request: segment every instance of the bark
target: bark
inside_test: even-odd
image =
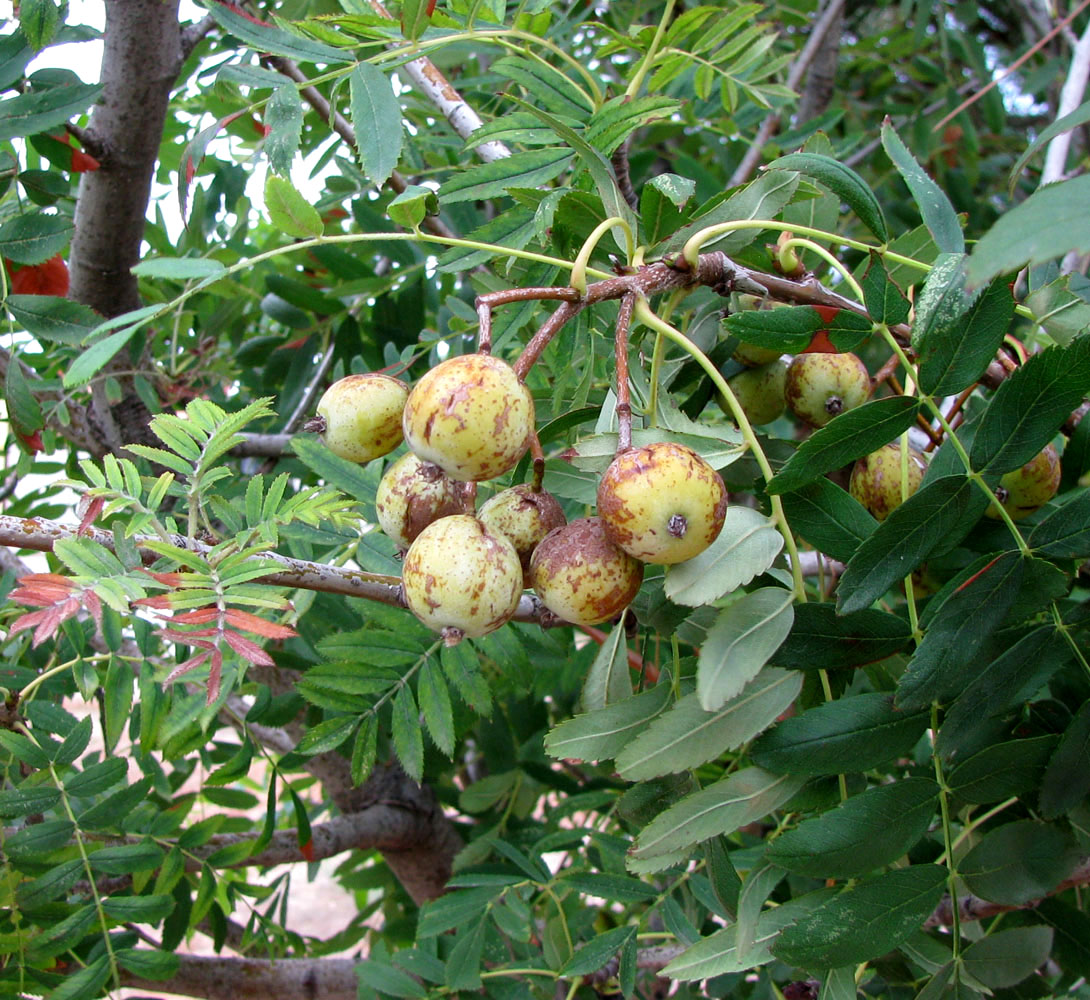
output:
[[[800,126],[822,114],[829,106],[834,92],[844,15],[844,5],[839,5],[834,10],[831,21],[813,57],[796,113],[796,124]]]
[[[164,991],[212,1000],[268,1000],[275,997],[296,1000],[356,1000],[358,994],[356,968],[359,963],[352,959],[279,959],[275,961],[245,958],[189,955],[181,954],[178,974],[164,982],[123,975],[122,986],[150,991],[153,996]]]
[[[75,213],[75,229],[69,259],[71,283],[69,297],[91,307],[108,319],[141,305],[132,266],[139,260],[149,197],[171,91],[183,61],[182,28],[178,21],[178,0],[111,0],[107,4],[101,79],[103,93],[85,132],[100,157],[101,169],[82,174]],[[125,443],[146,438],[149,413],[127,378],[122,378],[123,396],[120,405],[110,406],[102,378],[92,385],[92,415],[101,433],[102,446],[95,452],[119,451]],[[105,373],[130,367],[117,358]]]

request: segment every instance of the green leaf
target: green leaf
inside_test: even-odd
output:
[[[52,787],[19,787],[0,792],[0,818],[12,819],[46,811],[54,806],[60,799],[60,790]]]
[[[785,493],[781,499],[791,528],[822,553],[843,562],[849,561],[863,542],[872,534],[879,522],[848,492],[827,479],[821,478],[798,490]]]
[[[87,306],[56,296],[10,294],[4,302],[18,324],[37,339],[72,345],[79,345],[101,318]]]
[[[112,754],[129,723],[133,700],[134,679],[131,664],[116,657],[111,657],[104,684],[103,708],[104,724],[104,740],[107,753]]]
[[[1090,283],[1084,275],[1074,274],[1064,275],[1047,284],[1037,288],[1025,298],[1024,303],[1033,313],[1037,321],[1054,341],[1065,346],[1090,326],[1090,302],[1085,291]]]
[[[442,934],[454,928],[465,925],[484,910],[502,892],[503,886],[490,886],[476,888],[460,889],[425,903],[421,910],[417,928],[417,937],[422,940]]]
[[[529,209],[518,206],[498,215],[467,235],[465,240],[495,245],[497,249],[481,250],[454,246],[439,256],[439,269],[445,273],[468,270],[494,259],[503,257],[503,248],[521,249],[536,235],[537,227],[536,214]]]
[[[768,169],[765,173],[672,235],[648,254],[649,258],[681,250],[690,237],[708,227],[737,220],[772,219],[792,200],[798,187],[798,176],[792,171]],[[716,249],[728,254],[734,254],[757,239],[761,231],[753,229],[740,229],[731,231],[704,244],[703,250]]]
[[[353,747],[351,762],[351,771],[353,783],[358,786],[363,784],[371,774],[377,757],[377,722],[373,715],[365,715],[361,721]]]
[[[731,833],[746,824],[764,817],[790,799],[803,786],[804,778],[793,775],[775,775],[759,767],[749,767],[696,792],[689,795],[657,816],[640,834],[631,852],[634,858],[641,860],[667,856],[717,835]]]
[[[356,137],[356,143],[363,171],[377,187],[383,185],[393,172],[400,158],[404,133],[400,104],[392,89],[390,81],[383,72],[369,62],[359,62],[349,76],[351,117]]]
[[[68,244],[74,229],[72,222],[66,217],[35,212],[10,218],[0,226],[0,255],[17,264],[30,265],[40,264],[63,251]]]
[[[307,729],[295,748],[295,752],[307,756],[311,756],[336,750],[352,735],[358,722],[358,716],[343,716],[325,720]]]
[[[21,2],[18,9],[19,27],[33,49],[37,52],[50,44],[63,20],[58,5],[52,0],[30,0],[30,2]]]
[[[98,85],[72,85],[55,87],[39,92],[26,93],[0,101],[0,141],[29,136],[48,131],[62,125],[74,116],[82,113],[101,95],[102,87]]]
[[[170,980],[176,976],[180,967],[180,958],[176,953],[146,948],[125,948],[117,950],[115,956],[120,965],[133,975],[145,980],[162,981]],[[173,897],[166,897],[173,906]]]
[[[586,126],[585,135],[588,142],[608,157],[636,130],[654,121],[666,118],[681,109],[681,103],[675,99],[660,95],[640,97],[631,99],[625,95],[618,95],[605,102],[591,117]]]
[[[720,613],[701,647],[697,669],[697,692],[704,710],[715,712],[737,695],[765,664],[789,633],[793,620],[793,593],[778,587],[766,587],[751,592],[731,604]]]
[[[1031,975],[1047,961],[1052,949],[1053,933],[1051,928],[1044,926],[1010,928],[995,932],[969,946],[962,954],[965,970],[981,983],[993,989],[1002,989],[1014,986]]]
[[[801,690],[803,677],[798,672],[766,667],[739,692],[715,711],[704,711],[696,694],[686,695],[668,712],[656,718],[616,756],[616,769],[626,780],[637,781],[696,767],[742,745],[761,732],[791,705]]]
[[[1090,917],[1081,910],[1056,898],[1050,898],[1042,901],[1034,910],[1034,914],[1044,920],[1054,931],[1053,956],[1067,974],[1074,976],[1085,976],[1090,974]]]
[[[970,451],[972,467],[980,473],[1002,474],[1019,468],[1041,451],[1052,439],[1074,408],[1078,406],[1090,382],[1090,337],[1080,337],[1067,348],[1055,346],[1033,355],[999,386],[979,423]]]
[[[73,823],[65,818],[32,824],[5,837],[5,853],[17,862],[38,855],[43,855],[67,845],[72,837],[75,827]]]
[[[438,198],[434,190],[420,185],[409,185],[388,204],[387,209],[390,218],[396,225],[415,230],[423,221],[425,217],[438,214],[439,210]]]
[[[146,777],[131,785],[123,788],[104,799],[96,802],[77,815],[80,828],[91,830],[119,828],[127,815],[147,798],[152,782],[150,778]]]
[[[614,758],[663,711],[670,698],[670,684],[660,684],[634,696],[567,720],[552,729],[545,737],[545,751],[553,757],[595,762]]]
[[[823,184],[852,209],[868,229],[883,242],[888,242],[889,235],[880,204],[871,190],[859,174],[830,156],[813,153],[795,153],[780,157],[768,164],[766,169],[796,170],[813,178]]]
[[[354,61],[353,51],[344,51],[278,28],[271,24],[261,23],[244,16],[226,3],[214,2],[208,5],[209,12],[222,27],[260,53],[284,56],[299,62],[324,64],[329,63],[339,64]]]
[[[842,697],[835,701],[816,706],[785,720],[757,739],[750,752],[754,762],[771,771],[812,776],[870,769],[908,752],[923,734],[930,721],[930,712],[905,713],[894,709],[892,697],[884,693],[873,692]]]
[[[716,540],[700,554],[681,563],[668,567],[664,590],[667,597],[675,603],[692,607],[707,604],[746,585],[770,568],[783,547],[783,537],[776,528],[773,521],[759,512],[740,505],[730,505],[727,511],[723,526]]]
[[[582,705],[589,712],[632,698],[632,684],[629,673],[627,642],[623,626],[617,624],[600,647],[584,682],[582,693]]]
[[[853,878],[892,863],[909,851],[925,833],[935,812],[939,787],[927,778],[908,778],[888,784],[873,787],[844,801],[836,808],[804,822],[773,840],[765,851],[766,860],[791,872],[818,878]]]
[[[299,148],[303,122],[303,109],[298,89],[294,84],[284,83],[274,89],[265,107],[264,124],[270,131],[264,142],[264,148],[273,170],[282,175],[288,175],[293,161]]]
[[[673,173],[658,174],[643,185],[640,196],[640,219],[647,242],[653,243],[661,240],[669,233],[677,229],[683,216],[681,211],[695,192],[695,182]]]
[[[65,388],[76,388],[91,380],[132,338],[138,330],[138,326],[133,325],[101,339],[82,351],[68,367],[61,381]]]
[[[963,761],[946,774],[946,781],[951,792],[961,801],[972,804],[982,804],[1001,801],[1039,788],[1050,756],[1055,749],[1058,741],[1056,736],[1048,735],[993,744]]]
[[[1090,701],[1085,701],[1065,730],[1044,774],[1040,789],[1039,803],[1041,815],[1046,819],[1053,819],[1077,806],[1090,791]]]
[[[574,155],[568,148],[552,147],[544,149],[518,152],[508,157],[471,167],[460,172],[441,186],[437,194],[443,205],[501,197],[512,187],[537,187],[545,184],[567,169]]]
[[[1063,256],[1071,251],[1081,255],[1090,252],[1090,175],[1085,174],[1040,188],[1019,204],[1001,216],[976,244],[968,262],[968,280],[971,285],[981,285],[998,275],[1015,271],[1027,264],[1043,263]]]
[[[1084,488],[1034,526],[1027,542],[1037,555],[1051,559],[1084,559],[1090,556],[1090,489]]]
[[[57,765],[67,765],[73,763],[87,748],[92,732],[92,723],[90,717],[84,717],[65,737],[63,742],[54,759]]]
[[[174,909],[175,903],[174,897],[168,894],[160,894],[145,896],[113,896],[103,901],[103,908],[107,915],[117,920],[154,924],[165,918]]]
[[[919,360],[919,384],[924,391],[936,396],[953,395],[973,384],[987,368],[1001,345],[1014,314],[1015,302],[1008,282],[999,277],[989,285],[954,323],[933,329],[922,345]]]
[[[971,892],[989,901],[1012,906],[1024,905],[1047,895],[1068,876],[1077,859],[1077,851],[1066,833],[1055,826],[1030,820],[1018,820],[991,830],[959,862],[958,871]]]
[[[788,307],[762,310],[747,310],[734,313],[727,317],[723,325],[727,332],[745,343],[786,353],[798,353],[808,347],[815,333],[825,327],[825,322],[815,310],[809,307]]]
[[[894,949],[916,931],[938,903],[946,886],[946,870],[938,865],[921,864],[876,876],[836,895],[783,931],[771,949],[775,956],[785,962],[815,972],[868,961]]]
[[[892,512],[861,545],[849,561],[838,587],[838,611],[843,614],[865,608],[878,599],[895,583],[911,573],[926,559],[937,551],[947,551],[965,536],[987,506],[988,498],[966,476],[952,475],[926,483]]]
[[[890,278],[887,270],[880,256],[873,253],[869,265],[861,283],[864,292],[865,302],[870,319],[875,323],[880,323],[890,326],[904,322],[909,318],[910,306],[898,287]]]
[[[560,875],[562,886],[584,894],[626,902],[646,902],[656,899],[659,893],[654,887],[637,879],[622,875],[568,869]]]
[[[58,987],[49,993],[49,1000],[89,1000],[100,995],[100,991],[111,975],[109,956],[103,955],[74,974],[65,978]]]
[[[1031,158],[1056,136],[1072,130],[1090,121],[1090,101],[1087,101],[1074,110],[1058,119],[1039,132],[1035,132],[1035,138],[1011,168],[1009,178],[1008,193],[1013,194],[1018,178]]]
[[[858,407],[844,412],[824,427],[818,429],[802,443],[768,485],[768,493],[779,494],[798,489],[827,472],[838,469],[892,441],[915,423],[919,407],[918,400],[904,396],[892,396],[869,401]]]
[[[304,464],[327,484],[338,489],[364,504],[365,516],[370,517],[373,510],[380,473],[377,464],[364,466],[341,458],[333,453],[316,437],[302,435],[291,438],[291,448]]]
[[[5,399],[8,417],[14,429],[21,435],[30,436],[45,425],[40,405],[31,390],[29,382],[23,369],[23,364],[16,356],[9,360],[5,380]]]
[[[391,734],[395,751],[402,766],[407,774],[416,781],[420,781],[423,775],[423,738],[416,703],[410,687],[407,685],[402,687],[393,700],[392,727]]]
[[[809,603],[796,605],[794,622],[790,635],[771,658],[777,665],[798,670],[852,668],[876,662],[903,650],[911,640],[911,629],[903,618],[875,609],[867,609],[839,616],[832,602]]]
[[[453,711],[448,689],[438,664],[429,660],[420,671],[417,694],[427,730],[435,745],[449,758],[453,757],[455,742]]]
[[[944,252],[963,253],[965,246],[964,239],[957,215],[947,196],[922,168],[897,134],[889,118],[882,124],[881,135],[883,147],[907,185],[926,225],[940,250]]]
[[[170,279],[183,281],[204,279],[219,274],[225,270],[224,264],[212,258],[184,257],[152,257],[144,260],[132,266],[130,270],[134,274],[141,277]]]
[[[598,934],[588,942],[580,946],[558,972],[559,976],[569,978],[586,975],[598,971],[631,939],[635,938],[637,927],[626,924]]]
[[[51,760],[51,754],[36,742],[25,735],[3,729],[0,733],[0,745],[18,762],[33,768],[47,768]]]
[[[971,305],[972,299],[965,287],[965,266],[966,258],[964,253],[941,253],[936,259],[916,300],[915,313],[911,336],[911,345],[919,356],[925,356],[931,351],[930,342],[934,338],[943,344],[960,333],[959,328]]]
[[[97,872],[114,875],[128,874],[157,868],[162,862],[164,855],[163,850],[148,838],[138,843],[104,847],[89,854],[90,866]]]
[[[51,867],[41,876],[31,881],[19,883],[16,889],[16,900],[20,907],[27,910],[35,909],[65,893],[78,881],[86,876],[83,860],[79,858],[74,858]]]
[[[430,22],[434,0],[403,0],[401,7],[401,17],[400,21],[402,32],[407,39],[414,42],[423,34]]]
[[[928,608],[930,619],[926,632],[898,683],[897,703],[900,708],[910,711],[923,708],[935,701],[945,701],[964,690],[973,674],[966,670],[987,638],[1002,622],[1017,595],[1023,575],[1024,561],[1019,551],[1008,551],[998,555],[946,597],[937,609]]]
[[[478,990],[481,986],[480,970],[487,922],[485,914],[458,935],[446,963],[446,985],[453,990]]]
[[[324,227],[319,213],[292,185],[289,180],[270,173],[265,182],[264,198],[270,221],[274,226],[288,236],[305,239],[320,236]]]
[[[568,116],[578,123],[586,119],[594,106],[565,73],[542,60],[533,60],[515,55],[506,55],[492,64],[491,70],[500,76],[517,82],[548,111],[554,114]]]
[[[427,990],[414,978],[401,970],[380,960],[372,959],[357,964],[355,971],[361,983],[387,996],[422,1000],[427,994]]]

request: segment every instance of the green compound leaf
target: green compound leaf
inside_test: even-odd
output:
[[[992,902],[1014,906],[1023,905],[1047,895],[1068,876],[1078,859],[1078,850],[1067,834],[1057,826],[1029,820],[1019,820],[989,831],[961,861],[957,869],[972,893]]]
[[[799,670],[852,668],[879,661],[904,649],[911,640],[911,628],[903,618],[875,609],[867,609],[839,616],[832,602],[809,602],[795,607],[795,620],[790,635],[771,658],[777,665]]]
[[[349,78],[350,88],[350,110],[362,169],[376,186],[384,184],[396,167],[401,154],[404,135],[401,107],[388,78],[383,72],[368,62],[361,62],[353,70]]]
[[[767,169],[795,170],[812,177],[827,187],[852,209],[868,229],[883,242],[888,241],[889,235],[880,204],[872,191],[859,174],[830,156],[813,153],[793,153],[779,158],[768,165]]]
[[[264,194],[266,207],[271,223],[287,235],[303,239],[319,236],[323,231],[323,223],[318,212],[292,185],[289,181],[270,173],[266,180]]]

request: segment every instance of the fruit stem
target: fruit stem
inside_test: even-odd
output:
[[[571,287],[577,291],[580,298],[585,297],[587,286],[587,267],[592,253],[603,236],[613,227],[618,226],[624,231],[625,239],[626,261],[631,261],[634,251],[634,241],[632,231],[626,220],[618,216],[613,216],[600,223],[585,240],[572,266],[570,282]]]
[[[755,433],[738,400],[717,368],[696,344],[674,327],[655,314],[642,297],[635,304],[635,317],[642,323],[675,343],[693,358],[711,379],[714,385],[727,402],[740,429],[746,444],[752,452],[766,482],[773,478],[774,473]],[[804,604],[806,600],[805,586],[797,546],[784,512],[781,497],[773,494],[770,498],[774,521],[784,540],[789,556],[796,599]]]
[[[629,293],[622,297],[615,328],[615,369],[617,385],[617,401],[616,410],[618,426],[617,454],[630,449],[632,445],[632,414],[628,359],[628,345],[631,322],[636,300],[636,293]]]
[[[554,300],[559,301],[577,301],[582,297],[578,291],[568,286],[555,286],[551,287],[520,287],[502,290],[481,295],[474,301],[479,320],[478,353],[487,354],[491,352],[492,311],[498,306],[516,302]]]
[[[654,35],[648,49],[632,77],[624,93],[625,100],[632,100],[638,93],[642,83],[658,55],[658,51],[660,47],[668,25],[671,23],[676,0],[667,0],[665,7]]]
[[[527,343],[523,350],[512,366],[519,379],[524,380],[527,373],[551,341],[567,321],[579,313],[584,306],[580,303],[566,301],[547,319]]]

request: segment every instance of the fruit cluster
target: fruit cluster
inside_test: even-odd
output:
[[[708,547],[720,533],[726,514],[727,493],[720,475],[692,449],[669,441],[621,448],[598,484],[597,515],[567,522],[559,501],[540,486],[540,479],[499,491],[477,511],[474,484],[501,476],[513,469],[536,441],[534,399],[511,365],[487,353],[448,358],[426,373],[412,389],[387,375],[351,375],[331,385],[317,407],[319,418],[307,426],[322,431],[327,447],[343,458],[361,463],[389,453],[404,440],[410,451],[387,468],[376,495],[377,518],[383,531],[406,551],[401,575],[405,600],[412,613],[451,643],[493,631],[514,616],[525,588],[532,588],[550,613],[567,622],[590,625],[616,618],[634,599],[642,583],[645,563],[672,564],[690,559]]]

